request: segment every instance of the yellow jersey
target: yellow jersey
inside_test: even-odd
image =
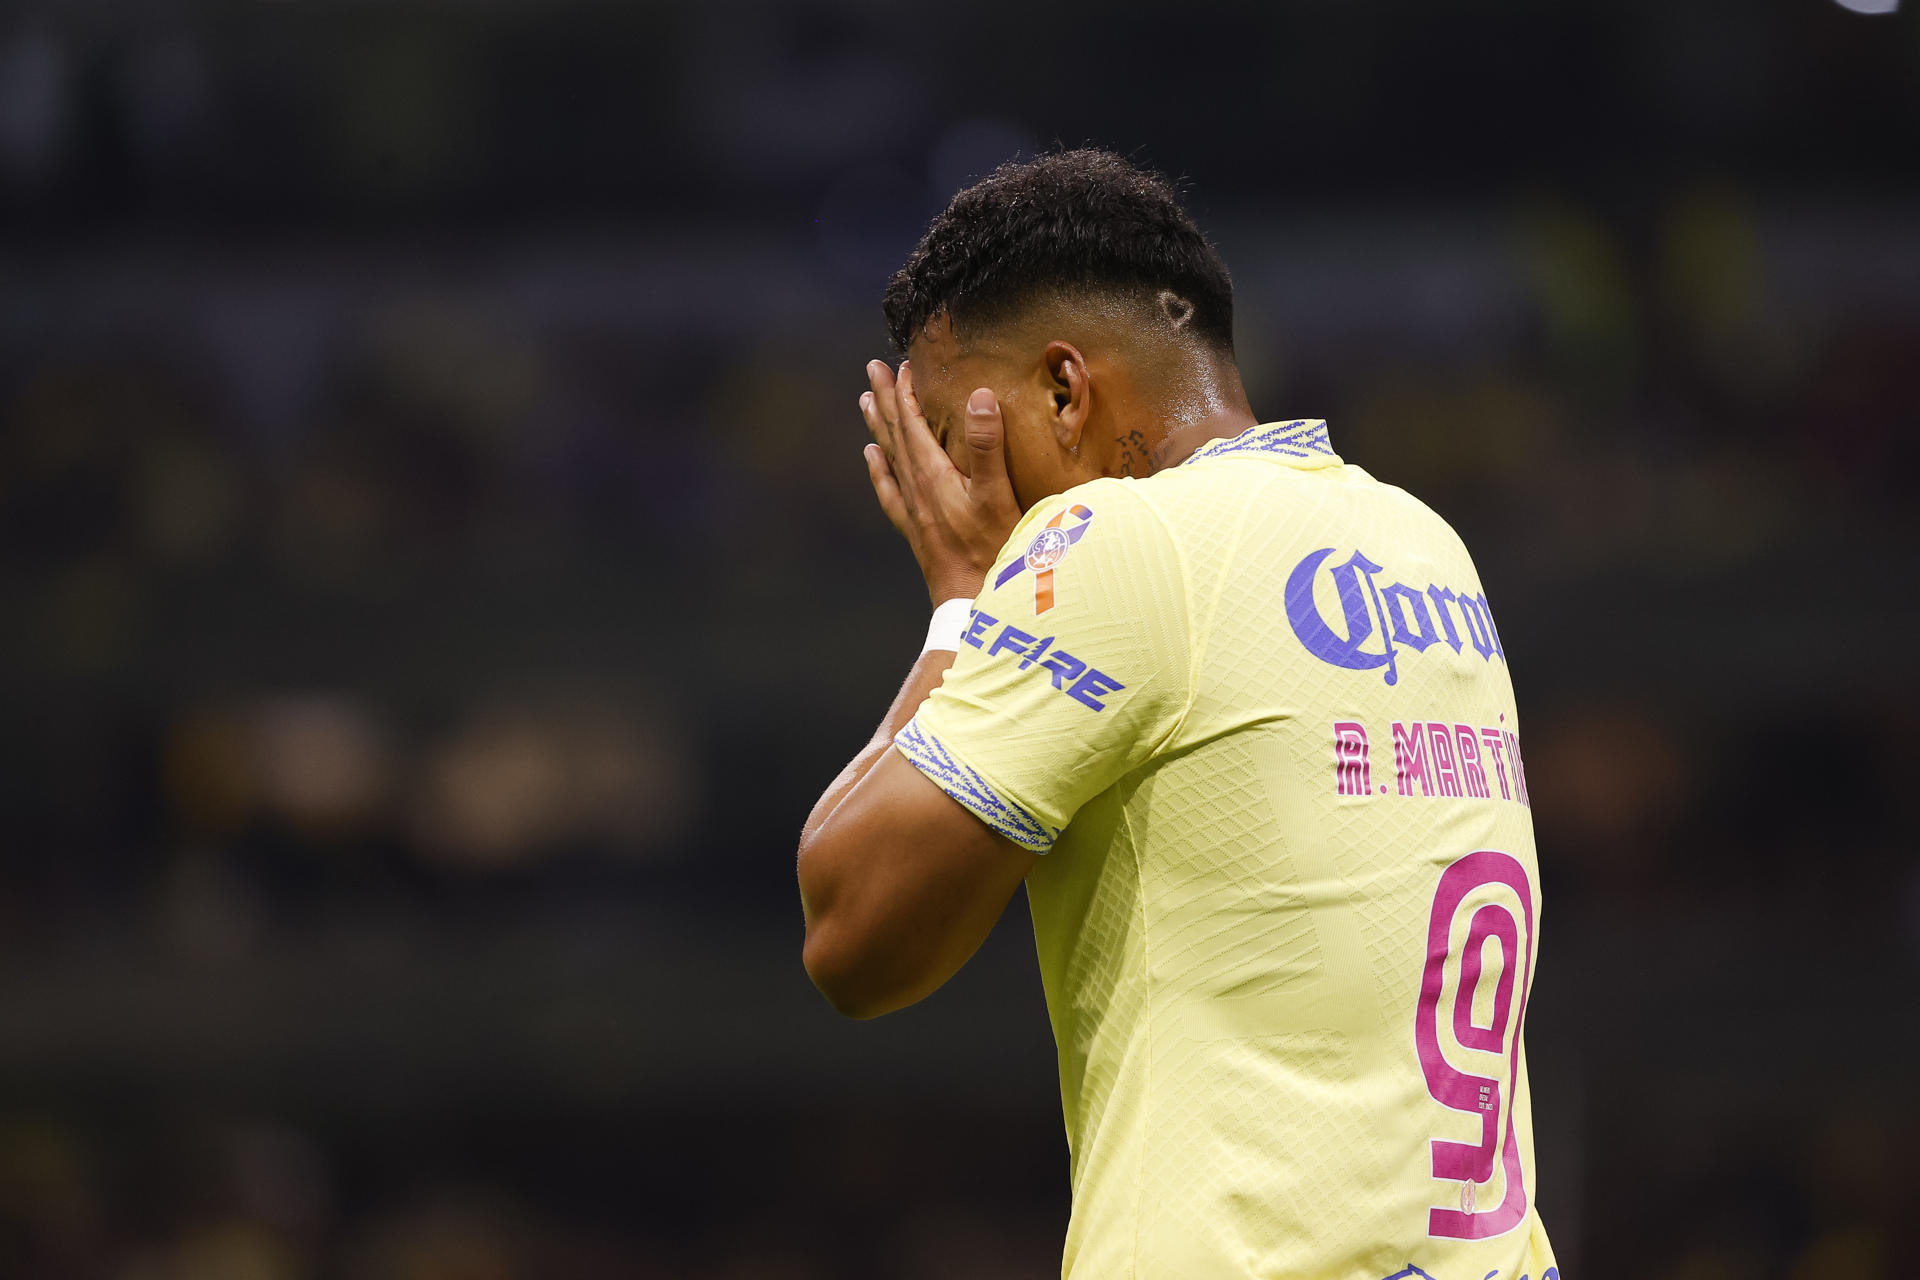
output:
[[[918,768],[995,830],[1041,854],[1027,884],[1059,1066],[1074,1193],[1062,1274],[1075,1279],[1558,1280],[1539,1212],[1522,1022],[1534,975],[1541,902],[1519,729],[1504,651],[1474,565],[1455,531],[1417,499],[1340,460],[1320,420],[1262,424],[1147,479],[1100,479],[1038,504],[1015,530],[975,607],[952,669],[894,743]]]

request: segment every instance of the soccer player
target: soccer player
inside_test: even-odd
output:
[[[1109,153],[1080,149],[1007,166],[955,197],[887,288],[884,313],[906,363],[868,365],[866,466],[882,509],[913,549],[936,607],[926,647],[872,741],[826,790],[805,825],[798,855],[809,975],[843,1014],[872,1017],[926,997],[969,959],[1022,882],[1027,886],[1060,1071],[1074,1194],[1062,1273],[1074,1279],[1558,1280],[1539,1214],[1522,1025],[1536,958],[1541,899],[1514,697],[1499,636],[1472,561],[1454,530],[1414,497],[1341,460],[1322,420],[1258,421],[1233,359],[1229,272],[1163,180]]]

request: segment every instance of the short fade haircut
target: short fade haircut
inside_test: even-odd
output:
[[[1158,310],[1162,291],[1170,291],[1192,306],[1183,326],[1218,352],[1232,354],[1232,282],[1223,260],[1179,203],[1171,182],[1109,151],[1089,148],[1051,152],[1025,162],[1009,162],[955,195],[887,286],[882,305],[892,341],[902,352],[931,319],[944,312],[958,333],[1005,318],[1044,295],[1105,292],[1135,299]]]

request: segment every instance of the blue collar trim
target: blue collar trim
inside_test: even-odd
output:
[[[1234,438],[1213,441],[1194,453],[1187,462],[1239,453],[1269,453],[1306,460],[1338,457],[1330,446],[1326,421],[1317,420],[1296,420],[1253,426]]]

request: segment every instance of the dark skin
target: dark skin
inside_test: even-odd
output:
[[[1114,299],[1044,300],[1005,322],[963,338],[939,315],[915,339],[898,371],[873,360],[859,406],[875,442],[864,448],[869,475],[882,510],[912,548],[934,603],[976,597],[1013,527],[1033,504],[1097,477],[1144,476],[1180,462],[1209,440],[1235,435],[1256,423],[1232,359],[1183,332],[1191,308],[1168,293],[1152,304]],[[941,681],[956,654],[933,649],[920,657],[874,736],[820,797],[802,831],[797,869],[807,929],[803,958],[810,977],[840,1012],[869,1018],[914,1003],[939,987],[974,954],[1037,859],[984,824],[890,747],[893,738]]]

